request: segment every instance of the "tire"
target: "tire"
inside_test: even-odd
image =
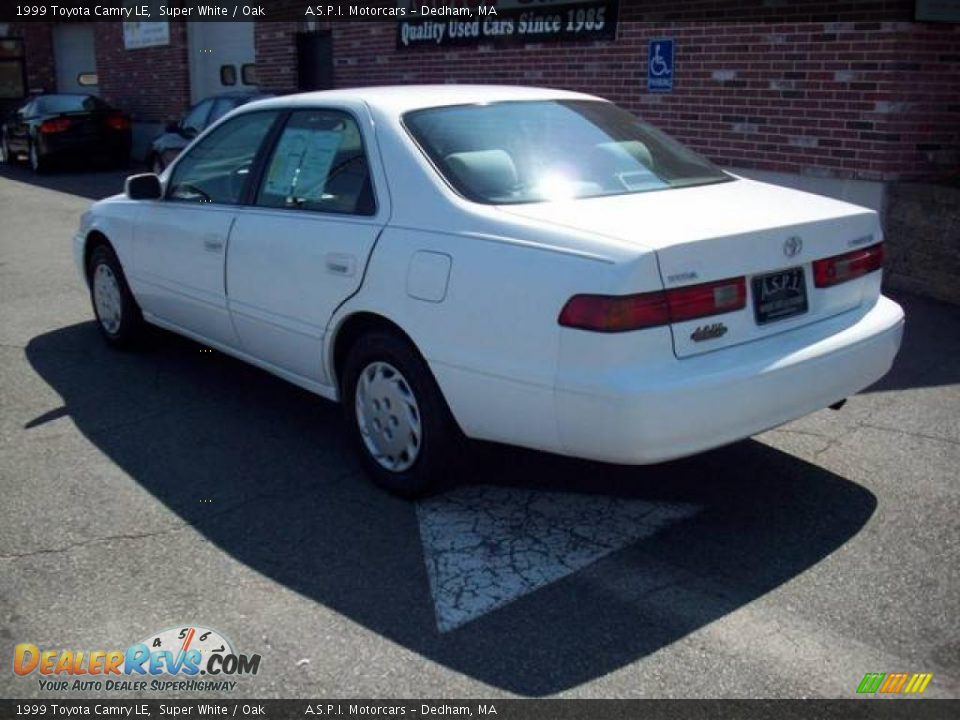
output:
[[[42,174],[47,171],[49,163],[40,153],[35,143],[31,141],[28,150],[28,161],[30,166],[34,173],[38,174]]]
[[[427,365],[408,341],[388,331],[377,330],[361,336],[348,353],[344,367],[341,389],[341,404],[356,450],[367,473],[376,484],[391,493],[406,498],[419,497],[436,488],[451,470],[462,446],[463,438]]]
[[[87,269],[91,300],[99,329],[109,345],[123,349],[131,347],[140,336],[144,325],[141,311],[130,290],[119,261],[112,248],[106,245],[99,245],[92,252]]]

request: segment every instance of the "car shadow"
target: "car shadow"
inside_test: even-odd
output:
[[[75,160],[69,162],[63,161],[50,171],[39,174],[35,173],[26,165],[22,163],[0,164],[0,179],[8,179],[46,189],[95,200],[99,200],[123,192],[126,176],[147,170],[133,163],[126,169],[118,169],[99,167],[95,164]]]
[[[253,368],[181,338],[157,331],[141,353],[118,353],[105,348],[93,323],[82,323],[34,337],[25,351],[32,368],[63,398],[63,406],[23,422],[34,433],[65,415],[109,459],[219,548],[256,571],[435,662],[504,690],[534,697],[559,692],[617,670],[676,641],[790,581],[838,549],[865,525],[878,501],[868,490],[828,471],[756,441],[747,441],[691,459],[645,468],[612,466],[484,445],[476,453],[463,482],[540,493],[562,493],[694,506],[698,511],[573,573],[445,633],[438,630],[415,506],[383,494],[364,480],[348,447],[337,407]]]

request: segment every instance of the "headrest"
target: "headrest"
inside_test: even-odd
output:
[[[642,164],[648,169],[652,169],[654,164],[652,156],[646,145],[639,141],[631,140],[629,141],[600,143],[596,147],[600,150],[620,159],[631,159]]]
[[[445,160],[452,173],[467,187],[478,194],[486,196],[505,196],[518,184],[518,177],[515,165],[510,155],[502,149],[487,150],[453,153],[446,156]]]

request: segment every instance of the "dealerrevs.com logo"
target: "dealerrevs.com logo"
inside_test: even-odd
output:
[[[42,649],[33,643],[20,643],[14,648],[13,672],[20,676],[36,676],[41,691],[162,691],[233,691],[238,684],[234,677],[258,674],[261,658],[259,654],[246,655],[235,652],[231,643],[218,631],[199,626],[187,625],[158,632],[122,650],[94,650]]]

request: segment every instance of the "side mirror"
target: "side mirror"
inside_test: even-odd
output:
[[[125,193],[130,199],[139,200],[143,200],[160,199],[164,193],[158,176],[151,173],[145,173],[129,176],[125,182]]]

